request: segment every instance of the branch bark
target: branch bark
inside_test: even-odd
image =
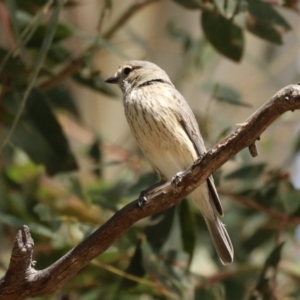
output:
[[[0,300],[22,299],[40,296],[52,293],[60,288],[72,277],[91,260],[105,251],[136,222],[141,219],[160,212],[178,203],[189,194],[234,155],[243,149],[252,145],[257,141],[265,129],[276,119],[285,112],[300,109],[300,85],[289,85],[281,90],[253,114],[230,135],[208,151],[202,156],[188,169],[184,172],[176,188],[167,183],[149,192],[144,211],[139,207],[137,201],[130,203],[120,210],[109,220],[86,239],[46,269],[42,270],[35,270],[32,261],[33,241],[26,226],[18,232],[12,252],[10,264],[5,276],[0,281]]]

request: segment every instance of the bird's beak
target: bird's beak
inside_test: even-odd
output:
[[[118,83],[119,79],[115,74],[114,76],[110,77],[105,80],[106,83],[114,84]]]

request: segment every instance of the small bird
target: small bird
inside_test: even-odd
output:
[[[117,84],[123,93],[123,101],[126,117],[131,130],[137,141],[143,153],[160,177],[162,183],[172,180],[175,175],[190,167],[197,158],[206,151],[204,143],[194,114],[182,95],[177,91],[165,71],[153,63],[146,61],[133,60],[124,63],[113,76],[107,79],[106,83]],[[224,226],[218,218],[223,215],[223,210],[211,175],[207,180],[189,195],[200,210],[206,223],[216,250],[223,264],[230,264],[233,260],[233,247],[229,236]]]

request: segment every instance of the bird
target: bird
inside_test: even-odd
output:
[[[190,167],[197,158],[206,152],[204,142],[200,132],[198,124],[190,106],[173,84],[165,71],[152,62],[139,60],[130,60],[121,65],[113,76],[106,79],[106,83],[118,85],[122,92],[125,115],[131,131],[144,155],[161,179],[160,183],[172,181],[176,175]],[[223,209],[212,176],[209,177],[189,195],[200,211],[207,226],[217,253],[223,265],[233,262],[234,251],[231,240],[225,226],[220,220],[223,215]]]

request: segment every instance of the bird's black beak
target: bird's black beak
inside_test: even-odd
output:
[[[118,77],[117,76],[113,76],[108,78],[104,81],[107,83],[114,84],[118,83]]]

